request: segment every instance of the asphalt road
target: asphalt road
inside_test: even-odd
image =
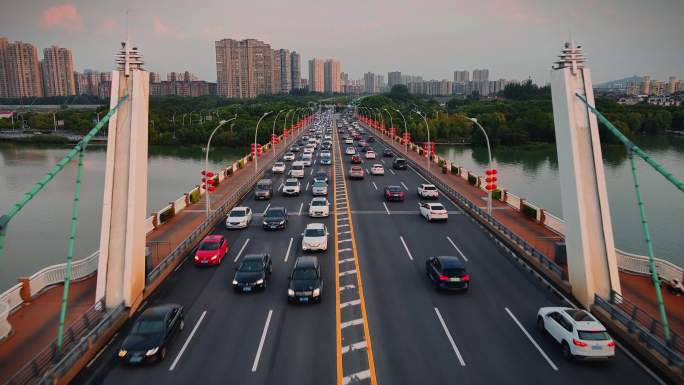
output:
[[[573,363],[562,360],[559,347],[535,328],[536,312],[540,306],[561,305],[526,269],[520,268],[476,223],[441,195],[440,200],[450,212],[447,223],[427,223],[418,213],[416,187],[423,179],[413,170],[391,171],[391,158],[381,158],[383,144],[375,143],[378,160],[364,160],[363,168],[385,161],[386,174],[348,182],[344,190],[352,216],[356,264],[362,279],[368,335],[359,335],[372,343],[373,376],[357,382],[385,384],[571,384],[649,384],[657,382],[621,350],[612,363]],[[308,222],[324,222],[333,234],[334,218],[312,219],[306,215],[306,206],[311,198],[310,188],[299,197],[283,197],[278,191],[272,200],[255,202],[250,194],[241,204],[250,206],[257,215],[268,206],[285,206],[291,214],[286,231],[265,232],[258,215],[247,230],[225,230],[221,224],[213,232],[225,235],[229,242],[228,256],[218,268],[196,268],[190,261],[191,255],[145,304],[178,303],[186,307],[185,329],[173,343],[164,362],[142,367],[121,366],[116,354],[128,324],[73,382],[77,384],[282,384],[286,385],[356,383],[346,374],[347,362],[341,359],[340,349],[352,342],[344,331],[337,341],[339,322],[349,310],[362,314],[354,305],[339,312],[334,294],[343,299],[347,294],[335,293],[336,267],[342,273],[342,256],[336,255],[331,235],[328,252],[319,253],[325,282],[323,303],[309,306],[288,305],[286,299],[287,279],[297,256],[302,255],[300,234]],[[425,258],[434,255],[453,255],[465,259],[473,284],[468,293],[436,293],[429,285],[424,268]],[[269,252],[273,260],[273,274],[267,290],[246,295],[233,293],[231,284],[236,258],[255,252]],[[389,184],[401,185],[408,193],[405,201],[383,204],[382,189]],[[331,177],[333,167],[315,163],[302,181],[303,188],[311,179],[311,170],[328,169]],[[278,189],[285,176],[273,176],[274,186]],[[345,172],[349,166],[349,156],[341,155]],[[329,199],[332,203],[335,186],[331,183]],[[348,282],[339,277],[339,283],[346,287]]]

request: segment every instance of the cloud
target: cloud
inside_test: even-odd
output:
[[[102,21],[102,22],[98,24],[96,28],[97,32],[107,34],[111,34],[119,32],[121,32],[123,29],[121,25],[115,21],[111,19],[106,19]]]
[[[213,26],[206,26],[202,27],[201,31],[201,35],[206,38],[210,39],[214,39],[214,40],[222,38],[225,34],[223,27],[219,25],[215,25]]]
[[[182,39],[185,37],[184,33],[177,28],[171,25],[164,23],[159,16],[155,16],[153,24],[155,34],[162,37],[166,38],[175,39]]]
[[[74,4],[66,3],[44,9],[41,13],[38,20],[38,25],[42,28],[50,29],[57,28],[61,28],[72,31],[82,31],[84,28],[83,21],[80,13]]]

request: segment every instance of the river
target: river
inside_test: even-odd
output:
[[[550,146],[536,149],[527,149],[498,147],[493,149],[493,162],[499,173],[499,186],[562,218],[561,195],[556,149]],[[637,168],[656,256],[684,267],[684,194],[668,182],[641,159],[637,159]],[[616,247],[625,251],[646,255],[646,246],[641,228],[629,159],[623,146],[610,146],[603,149],[604,167]],[[674,136],[636,137],[636,144],[664,166],[680,180],[684,180],[684,138]],[[456,146],[439,146],[436,150],[438,154],[479,175],[483,175],[488,163],[487,148]]]

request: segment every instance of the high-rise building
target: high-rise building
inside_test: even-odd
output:
[[[388,85],[390,89],[394,86],[397,85],[401,84],[405,84],[406,83],[402,83],[402,76],[400,71],[396,71],[392,72],[388,72]]]
[[[280,87],[278,91],[280,93],[288,93],[293,87],[292,80],[292,76],[291,55],[290,51],[286,49],[279,49],[276,53],[276,67],[278,68],[279,78]]]
[[[345,72],[341,72],[340,74],[340,78],[341,84],[342,87],[349,84],[350,80],[349,78],[349,74]]]
[[[70,49],[54,46],[52,46],[44,49],[43,53],[44,59],[41,66],[42,70],[43,80],[44,96],[59,96],[76,95],[76,90],[74,76],[74,69],[72,53]]]
[[[673,94],[676,92],[677,82],[677,78],[674,76],[670,76],[668,81],[667,88],[667,93],[669,94]]]
[[[9,86],[7,74],[7,59],[8,41],[6,38],[0,37],[0,98],[9,98]]]
[[[292,50],[290,59],[291,69],[291,75],[292,89],[298,89],[302,88],[301,73],[301,58],[300,54]]]
[[[473,81],[489,81],[489,70],[487,69],[477,69],[473,70]]]
[[[378,83],[379,78],[378,75],[377,75],[373,73],[369,72],[364,74],[364,92],[367,93],[376,93],[380,92],[380,87]]]
[[[457,70],[458,71],[454,71],[454,80],[453,78],[454,83],[466,84],[469,80],[470,82],[470,75],[469,71],[465,70],[461,71]]]
[[[33,97],[39,97],[43,96],[43,91],[40,64],[38,57],[38,51],[35,45],[18,41],[7,45],[6,75],[8,84],[9,96],[14,98]]]
[[[321,93],[325,91],[324,84],[324,63],[323,59],[318,58],[314,58],[308,61],[309,76],[308,80],[309,84],[309,90],[312,92],[321,92]]]
[[[381,75],[377,74],[376,76],[377,92],[384,92],[386,89],[386,85],[384,75]]]
[[[339,60],[333,59],[327,59],[324,64],[324,93],[341,93],[341,84],[340,79],[341,65]]]
[[[159,73],[155,72],[150,72],[150,83],[160,83],[161,81],[161,76]]]
[[[642,79],[642,87],[641,91],[643,95],[650,95],[650,90],[651,76],[647,75],[644,75]]]
[[[271,94],[280,90],[279,75],[276,79],[275,69],[276,65],[275,54],[270,45],[255,39],[248,39],[240,41],[229,39],[225,39],[215,42],[216,52],[217,82],[217,90],[219,95],[231,98],[251,98],[265,94]]]
[[[99,85],[102,81],[102,73],[87,69],[82,73],[75,72],[76,88],[76,93],[80,95],[82,94],[94,96],[98,96],[99,92]]]

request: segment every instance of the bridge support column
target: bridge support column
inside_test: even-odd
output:
[[[578,93],[586,97],[590,104],[594,104],[592,85],[589,69],[584,67],[584,58],[580,47],[572,43],[566,43],[558,61],[551,72],[551,83],[554,119],[562,197],[562,207],[565,224],[565,237],[569,278],[573,294],[584,306],[588,306],[594,302],[594,293],[608,299],[611,289],[620,293],[620,286],[602,156],[596,118],[575,94]]]
[[[127,41],[123,45],[117,61],[119,68],[112,73],[110,106],[115,106],[121,97],[128,94],[128,98],[109,122],[104,193],[103,200],[101,234],[96,295],[96,300],[104,299],[107,308],[115,307],[122,302],[133,311],[141,304],[145,282],[145,224],[147,192],[149,73],[141,69],[142,62],[136,48],[131,49]]]

